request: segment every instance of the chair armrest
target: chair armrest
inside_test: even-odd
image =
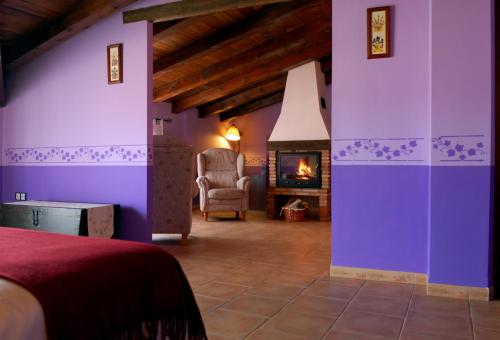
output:
[[[208,192],[209,188],[209,182],[207,177],[203,176],[199,176],[196,180],[197,183],[200,190],[200,192]]]
[[[250,187],[250,177],[248,176],[244,176],[239,179],[236,184],[237,184],[237,188],[241,190],[249,191]]]
[[[208,178],[204,176],[199,176],[196,180],[197,183],[199,188],[199,193],[200,197],[199,201],[200,205],[200,209],[203,213],[209,210],[209,197],[208,199],[209,183]]]

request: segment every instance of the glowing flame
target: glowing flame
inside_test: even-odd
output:
[[[299,178],[303,178],[306,179],[312,177],[312,173],[311,169],[307,164],[304,159],[301,159],[299,162],[298,169],[296,173]]]

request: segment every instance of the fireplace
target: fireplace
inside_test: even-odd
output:
[[[284,96],[280,114],[268,140],[268,185],[266,195],[266,210],[268,218],[280,218],[281,207],[291,199],[299,198],[309,204],[308,218],[317,218],[322,221],[329,221],[331,216],[330,177],[330,155],[331,143],[330,138],[328,112],[323,102],[325,97],[325,82],[320,65],[317,60],[294,68],[288,72]]]
[[[299,198],[310,203],[309,218],[317,217],[320,221],[330,221],[330,215],[330,140],[311,140],[309,141],[268,141],[268,182],[266,206],[266,210],[268,218],[280,218],[281,207],[291,198]]]
[[[321,152],[281,152],[277,152],[277,187],[303,188],[321,188]]]

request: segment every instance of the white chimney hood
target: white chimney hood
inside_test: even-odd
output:
[[[330,140],[329,125],[327,117],[325,97],[325,80],[319,62],[313,61],[293,69],[288,72],[284,97],[280,114],[268,141],[296,141],[319,140]]]

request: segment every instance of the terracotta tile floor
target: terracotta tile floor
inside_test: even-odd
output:
[[[249,212],[247,222],[236,221],[227,214],[217,214],[218,218],[210,218],[209,222],[203,222],[199,213],[194,214],[193,227],[189,245],[180,247],[177,236],[155,235],[155,243],[160,245],[176,256],[182,265],[195,293],[210,339],[318,339],[355,340],[396,339],[414,340],[455,339],[500,340],[500,302],[474,302],[425,296],[420,288],[411,285],[349,279],[329,279],[328,274],[330,259],[330,223],[310,222],[290,224],[266,219],[262,212]]]

